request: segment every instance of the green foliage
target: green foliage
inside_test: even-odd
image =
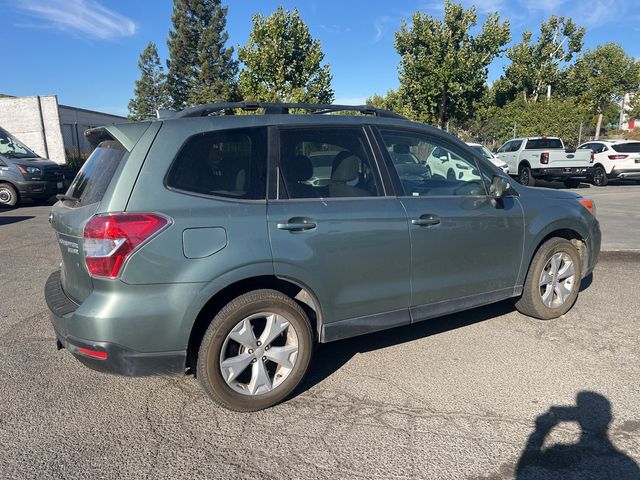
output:
[[[568,81],[571,89],[594,114],[598,115],[595,134],[598,138],[604,114],[612,102],[620,99],[628,89],[637,86],[640,79],[640,73],[639,64],[631,57],[627,55],[620,45],[613,43],[608,43],[603,46],[599,46],[592,51],[588,51],[576,62],[568,76]]]
[[[223,7],[220,0],[174,0],[172,17],[173,29],[169,33],[168,45],[169,53],[167,86],[172,108],[181,109],[189,105],[219,101],[231,101],[237,99],[237,63],[232,57],[234,48],[225,46],[229,36],[225,30],[226,24],[227,6]]]
[[[265,19],[260,13],[252,18],[253,25],[247,45],[238,49],[238,56],[244,66],[240,73],[240,90],[244,99],[262,101],[283,102],[332,103],[334,96],[331,86],[331,78],[329,64],[321,65],[324,58],[320,42],[312,37],[307,26],[300,17],[297,8],[290,12],[281,6]]]
[[[640,92],[636,92],[631,98],[629,104],[630,109],[626,111],[628,118],[633,119],[640,119]]]
[[[580,104],[574,98],[560,99],[554,99],[537,102],[527,102],[521,97],[501,107],[493,105],[483,109],[468,127],[473,136],[486,142],[502,143],[514,136],[514,125],[516,136],[537,136],[544,135],[561,137],[568,144],[577,145],[581,121],[583,125],[582,135],[584,139],[591,116],[587,108]]]
[[[532,33],[528,31],[523,32],[522,41],[507,50],[507,56],[511,61],[500,81],[496,83],[496,98],[501,106],[520,95],[526,101],[538,101],[539,97],[545,93],[548,84],[552,86],[552,92],[563,87],[563,76],[561,66],[571,61],[579,53],[582,48],[585,29],[576,25],[570,18],[551,16],[548,21],[542,22],[539,34],[534,44]]]
[[[463,120],[472,115],[474,102],[481,98],[486,87],[487,67],[503,48],[510,39],[509,22],[500,22],[498,13],[488,15],[480,34],[472,36],[469,31],[477,25],[477,15],[475,7],[465,10],[461,4],[455,4],[446,0],[444,18],[440,20],[419,12],[414,13],[409,27],[404,20],[395,37],[395,47],[401,57],[400,72],[400,95],[410,117],[423,122],[436,123],[443,129],[448,119]]]
[[[168,105],[168,96],[166,90],[165,76],[160,61],[155,43],[149,42],[141,54],[138,63],[138,67],[140,71],[140,79],[135,81],[134,96],[130,101],[128,105],[129,111],[129,119],[133,121],[148,119],[155,117],[156,110],[160,108],[166,108]]]
[[[389,89],[384,96],[376,94],[366,99],[365,103],[374,107],[389,110],[402,115],[411,115],[404,106],[399,91]]]

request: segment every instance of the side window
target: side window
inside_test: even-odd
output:
[[[370,197],[382,195],[372,165],[371,156],[361,129],[348,127],[334,128],[316,128],[283,129],[280,133],[280,158],[279,163],[281,178],[280,196],[284,198],[283,189],[290,198]]]
[[[594,150],[595,153],[600,153],[606,150],[606,146],[605,145],[601,143],[594,144],[595,147]]]
[[[515,140],[517,141],[512,141],[510,147],[510,152],[517,152],[520,148],[522,144],[522,140]]]
[[[408,151],[416,158],[418,163],[412,164],[393,164],[402,184],[405,196],[414,196],[439,195],[443,196],[460,195],[485,195],[486,191],[476,164],[473,158],[464,158],[448,148],[438,140],[423,134],[391,130],[381,130],[380,133],[387,149],[393,158],[392,152],[401,151]]]
[[[497,153],[501,153],[508,152],[510,151],[511,143],[513,142],[509,141],[502,145],[497,151]]]
[[[171,167],[167,179],[167,187],[201,194],[240,199],[264,199],[266,195],[266,158],[266,130],[261,128],[207,132],[196,135],[187,140]]]

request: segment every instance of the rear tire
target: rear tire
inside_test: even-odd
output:
[[[522,185],[529,186],[535,186],[535,180],[532,175],[531,168],[527,165],[521,164],[518,169],[518,180]]]
[[[608,183],[608,178],[605,169],[600,165],[595,165],[593,173],[592,184],[595,186],[606,186]]]
[[[203,389],[214,402],[230,410],[245,412],[255,411],[270,407],[286,399],[300,383],[306,374],[311,359],[314,343],[314,338],[310,323],[303,309],[291,298],[278,291],[265,289],[252,291],[237,297],[229,303],[214,317],[203,338],[199,349],[197,365],[197,377]]]
[[[19,202],[19,195],[15,188],[11,184],[5,183],[0,183],[0,206],[12,208],[16,206]]]
[[[516,309],[525,315],[539,319],[546,320],[556,318],[568,312],[576,301],[581,281],[581,259],[576,247],[568,240],[556,237],[547,241],[538,249],[531,262],[524,286],[522,296],[515,303]]]

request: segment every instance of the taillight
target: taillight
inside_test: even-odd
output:
[[[628,157],[628,155],[620,154],[616,154],[618,155],[609,155],[608,158],[612,160],[617,160],[624,159]]]
[[[540,155],[540,163],[543,164],[548,164],[549,162],[549,152],[542,152]]]
[[[127,258],[141,245],[170,224],[170,220],[162,215],[147,213],[121,213],[119,214],[97,215],[91,218],[85,226],[83,247],[87,269],[92,276],[111,278],[116,278],[119,274],[122,267]]]

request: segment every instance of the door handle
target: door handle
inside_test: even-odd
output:
[[[415,218],[411,220],[411,224],[419,226],[434,226],[440,224],[441,220],[437,215],[431,214],[425,214],[420,216],[420,218]]]
[[[289,219],[287,223],[277,223],[277,228],[281,230],[286,230],[294,232],[309,230],[316,228],[317,224],[313,221],[309,219],[297,217]]]

